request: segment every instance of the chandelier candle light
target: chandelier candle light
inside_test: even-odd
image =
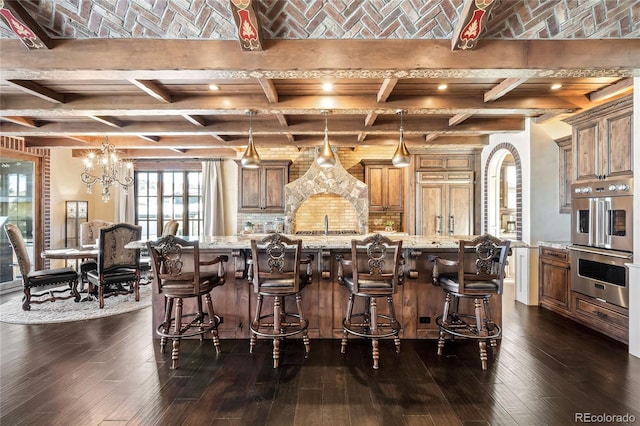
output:
[[[116,150],[113,144],[109,144],[108,139],[106,137],[98,153],[92,151],[88,153],[84,160],[84,170],[81,174],[81,181],[87,185],[87,192],[92,193],[92,186],[98,182],[102,185],[102,199],[105,203],[110,200],[110,188],[116,184],[120,185],[127,194],[129,186],[133,184],[132,169],[133,164],[129,161],[124,161],[118,157]],[[119,178],[120,170],[122,164],[126,165],[126,176]],[[98,175],[92,174],[95,165]]]

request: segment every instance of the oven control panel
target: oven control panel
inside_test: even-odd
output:
[[[572,186],[573,194],[573,198],[586,198],[614,196],[632,195],[632,178],[623,178],[625,179],[612,180],[608,182],[599,181],[595,182],[589,182],[577,183]]]

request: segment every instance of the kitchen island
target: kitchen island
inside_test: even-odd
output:
[[[456,260],[459,239],[474,238],[469,236],[450,237],[397,234],[388,234],[389,238],[403,240],[404,266],[403,282],[395,297],[396,315],[402,326],[401,337],[415,339],[437,338],[438,329],[434,319],[441,314],[445,293],[431,282],[433,265],[427,258],[432,254]],[[303,243],[303,253],[314,255],[312,284],[302,291],[304,313],[309,319],[309,338],[319,338],[336,339],[342,337],[342,321],[345,314],[349,290],[338,282],[336,256],[341,255],[350,258],[350,243],[353,238],[365,238],[365,235],[316,235],[310,236],[286,235],[291,238],[300,238]],[[249,338],[249,327],[256,300],[252,284],[247,278],[250,258],[250,240],[264,238],[264,234],[199,238],[202,258],[226,254],[229,259],[225,266],[225,284],[213,290],[212,294],[215,312],[224,319],[218,330],[221,338]],[[152,305],[153,317],[153,334],[163,318],[164,300],[161,294],[154,292]],[[501,295],[491,299],[491,310],[496,323],[501,324]],[[129,249],[147,247],[143,240],[128,245]],[[522,247],[522,243],[513,241],[511,246]],[[190,301],[185,301],[186,308]]]

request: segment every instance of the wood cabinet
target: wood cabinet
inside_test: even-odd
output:
[[[633,107],[632,94],[590,110],[565,121],[573,126],[572,139],[576,181],[595,179],[603,179],[616,176],[631,175],[633,171],[632,149],[633,121]]]
[[[418,172],[417,176],[416,217],[416,234],[429,235],[470,235],[474,233],[473,225],[474,215],[474,193],[473,172],[441,173]]]
[[[549,309],[567,316],[571,314],[571,300],[570,271],[569,252],[565,249],[558,249],[541,246],[539,248],[539,306]]]
[[[559,213],[571,213],[571,185],[573,182],[573,166],[572,143],[572,139],[571,136],[569,136],[555,140],[555,142],[559,148]]]
[[[369,211],[403,212],[404,208],[404,193],[406,186],[407,176],[407,168],[398,168],[392,165],[391,161],[385,160],[363,160],[365,181],[368,185],[369,197]]]
[[[475,155],[471,154],[444,153],[440,154],[417,155],[417,167],[416,168],[421,171],[433,171],[437,170],[442,171],[451,171],[474,170]]]
[[[608,336],[624,343],[628,345],[628,310],[611,304],[601,302],[594,298],[577,292],[573,292],[574,316],[576,320],[589,327]]]
[[[263,160],[259,168],[243,168],[239,165],[238,200],[238,212],[264,212],[283,213],[285,206],[284,185],[288,183],[289,175],[289,168],[291,161],[268,160],[268,161]]]

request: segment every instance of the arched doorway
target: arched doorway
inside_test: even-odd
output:
[[[485,192],[486,196],[484,200],[484,219],[483,227],[484,231],[495,235],[503,235],[511,239],[522,240],[522,166],[520,157],[516,148],[512,144],[503,143],[496,146],[489,155],[485,166],[484,181]]]

